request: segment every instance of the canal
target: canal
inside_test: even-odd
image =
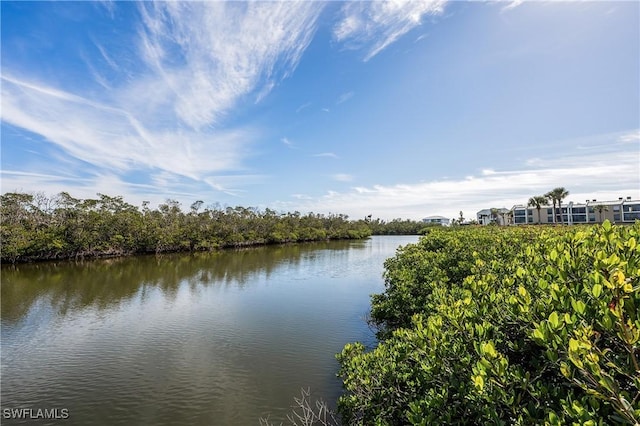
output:
[[[39,420],[36,424],[95,425],[257,425],[262,417],[280,425],[302,388],[310,388],[313,397],[325,399],[333,406],[341,391],[335,356],[347,342],[359,341],[372,346],[376,341],[366,322],[370,294],[383,291],[383,263],[399,246],[418,241],[416,236],[376,236],[361,241],[340,241],[263,247],[207,253],[133,257],[82,262],[66,262],[3,266],[1,292],[1,386],[2,424],[34,424],[34,420],[6,420],[6,409],[32,409],[31,415],[37,415],[37,409],[55,410],[65,420]]]

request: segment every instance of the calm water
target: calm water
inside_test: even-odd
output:
[[[383,291],[383,262],[400,246],[417,241],[417,237],[373,237],[365,241],[318,243],[268,247],[208,254],[153,256],[76,263],[40,264],[3,267],[1,293],[1,408],[68,408],[68,420],[40,421],[36,424],[127,425],[133,424],[256,425],[263,416],[278,423],[284,419],[300,389],[310,387],[313,395],[334,402],[341,392],[341,382],[335,377],[338,367],[335,356],[347,342],[358,341],[373,345],[374,338],[364,319],[369,309],[369,294]],[[21,423],[1,419],[3,425]]]

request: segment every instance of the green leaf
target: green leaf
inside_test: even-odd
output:
[[[565,313],[564,316],[564,322],[567,324],[572,324],[573,322],[572,318],[571,317],[568,313]]]
[[[533,337],[537,342],[541,344],[544,343],[545,337],[544,333],[538,328],[535,328],[533,332]]]
[[[592,288],[592,293],[594,297],[598,298],[600,295],[602,291],[602,285],[598,284],[594,284]]]
[[[524,298],[527,294],[527,291],[523,286],[519,286],[518,291],[519,295]]]
[[[553,311],[549,316],[548,320],[551,325],[554,329],[558,329],[560,324],[559,318],[557,312]]]
[[[572,339],[569,340],[569,348],[570,352],[574,352],[578,350],[579,346],[579,344],[578,340],[572,338]]]
[[[583,314],[585,310],[586,306],[584,302],[580,300],[575,300],[571,299],[573,300],[571,301],[573,309],[579,314]]]
[[[498,354],[492,342],[490,341],[481,345],[481,348],[483,355],[487,355],[492,358],[496,358]]]
[[[477,389],[480,391],[482,391],[484,387],[484,380],[482,376],[480,375],[478,375],[473,377],[473,381],[476,388]]]

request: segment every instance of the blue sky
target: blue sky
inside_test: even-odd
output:
[[[351,217],[418,218],[433,215],[473,217],[482,207],[510,207],[562,185],[572,193],[567,200],[640,198],[640,4],[636,2],[464,2],[460,1],[374,2],[25,2],[1,1],[2,92],[2,191],[65,192],[86,199],[101,193],[121,196],[134,205],[148,199],[154,205],[172,197],[187,207],[195,201],[292,211],[347,214]]]

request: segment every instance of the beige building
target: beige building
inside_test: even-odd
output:
[[[555,220],[553,206],[541,206],[539,218],[537,208],[523,205],[516,205],[512,207],[511,211],[513,215],[512,223],[517,225],[522,224],[535,224],[539,223],[546,224],[554,223],[575,224],[600,223],[608,219],[611,223],[632,223],[640,219],[640,200],[634,200],[629,197],[625,198],[621,197],[617,200],[613,201],[586,200],[585,203],[579,203],[569,202],[561,205],[561,212],[556,205]]]

